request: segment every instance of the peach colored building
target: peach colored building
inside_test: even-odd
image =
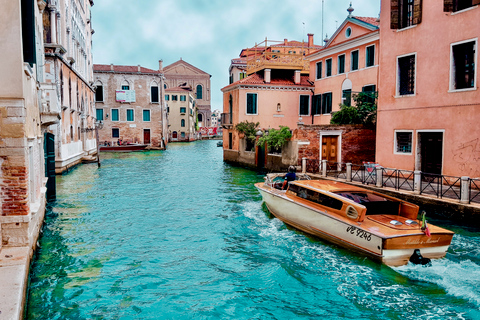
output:
[[[379,23],[377,18],[352,16],[353,8],[350,7],[348,16],[321,50],[311,54],[307,57],[310,61],[310,81],[315,82],[315,92],[312,99],[311,124],[329,124],[332,112],[338,111],[341,104],[350,105],[355,104],[351,95],[360,92],[377,92],[379,65]]]
[[[167,141],[167,133],[168,123],[164,98],[164,80],[163,73],[159,70],[153,70],[138,66],[94,65],[96,114],[97,121],[103,121],[103,128],[99,129],[99,138],[100,144],[106,144],[115,145],[119,139],[123,141],[150,145],[150,147],[165,148]]]
[[[469,1],[449,0],[412,0],[383,0],[381,4],[380,29],[380,69],[377,131],[376,160],[385,167],[456,176],[480,177],[480,100],[478,62],[478,47],[480,35],[480,8],[478,0]]]

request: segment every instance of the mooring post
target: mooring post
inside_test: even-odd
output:
[[[383,172],[382,167],[374,167],[374,170],[376,170],[376,187],[381,188],[383,185]]]
[[[462,176],[461,179],[461,194],[460,203],[464,204],[468,204],[470,200],[470,182],[469,184],[470,178],[466,176]]]
[[[421,171],[416,171],[418,170],[414,171],[414,193],[416,194],[420,194],[421,190],[420,191],[421,185]]]
[[[346,180],[347,182],[351,182],[352,180],[352,163],[346,163]]]
[[[306,165],[307,159],[308,158],[304,157],[302,159],[302,174],[305,174],[306,172]]]
[[[327,160],[322,160],[322,166],[321,175],[322,177],[326,177],[327,175]]]

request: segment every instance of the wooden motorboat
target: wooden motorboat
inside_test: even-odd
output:
[[[104,145],[100,146],[99,150],[101,151],[116,152],[123,152],[142,151],[149,145],[143,144],[129,143],[131,144],[114,145],[110,146],[108,145]]]
[[[268,209],[273,215],[285,223],[305,232],[314,235],[342,246],[360,252],[391,266],[398,266],[407,264],[409,260],[415,263],[427,264],[430,260],[444,257],[453,237],[454,232],[429,224],[426,228],[422,228],[423,222],[417,219],[419,206],[377,192],[343,183],[326,180],[299,180],[290,182],[287,190],[279,190],[279,184],[266,179],[265,183],[256,183],[255,187],[259,190]]]

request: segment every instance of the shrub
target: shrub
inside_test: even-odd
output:
[[[259,139],[257,142],[257,145],[261,145],[266,143],[270,151],[280,153],[282,148],[287,140],[289,140],[292,136],[290,129],[286,126],[280,126],[280,130],[271,129],[261,137]]]

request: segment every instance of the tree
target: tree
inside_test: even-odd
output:
[[[266,143],[270,151],[280,153],[282,148],[287,140],[292,137],[290,130],[287,126],[280,126],[280,130],[271,129],[261,137],[259,139],[257,142],[257,145],[261,145]]]
[[[330,123],[333,124],[361,124],[368,125],[372,124],[376,122],[377,100],[377,92],[360,92],[352,96],[355,102],[355,106],[348,106],[341,104],[339,111],[333,113]]]

